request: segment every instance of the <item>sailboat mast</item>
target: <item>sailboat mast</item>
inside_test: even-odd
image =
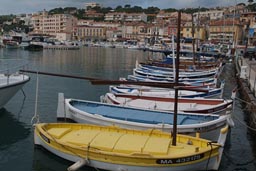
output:
[[[176,57],[176,61],[175,75],[176,73],[175,80],[175,99],[174,108],[173,125],[173,134],[172,145],[175,146],[176,146],[177,130],[177,117],[178,101],[178,89],[179,73],[179,63],[180,47],[180,33],[181,17],[181,12],[179,9],[178,13],[178,17],[177,30],[177,42]]]
[[[195,31],[194,24],[194,17],[192,12],[191,16],[192,14],[192,41],[193,55],[193,63],[195,66],[195,39],[194,35]]]

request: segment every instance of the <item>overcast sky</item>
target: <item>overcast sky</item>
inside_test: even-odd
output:
[[[31,13],[44,10],[44,9],[48,10],[59,7],[71,7],[84,8],[84,3],[89,2],[96,2],[100,4],[105,7],[110,7],[114,8],[120,5],[124,6],[124,5],[128,4],[132,6],[140,6],[144,8],[151,6],[157,7],[161,9],[172,8],[177,8],[177,9],[181,8],[198,7],[198,6],[205,7],[210,7],[223,6],[234,5],[237,3],[246,2],[249,0],[0,0],[0,15],[10,14]]]

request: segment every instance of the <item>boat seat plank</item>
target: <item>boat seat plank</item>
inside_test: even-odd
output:
[[[59,139],[66,134],[72,130],[69,128],[52,128],[48,130],[48,133],[55,138]]]
[[[112,151],[114,148],[116,143],[124,133],[117,133],[113,134],[112,132],[102,132],[97,136],[96,136],[90,144],[91,147],[100,149],[106,151]]]
[[[71,144],[73,144],[85,147],[89,145],[93,140],[101,131],[99,130],[92,130],[88,131],[80,130],[75,130],[77,131],[73,131],[68,134],[66,134],[66,135],[62,137],[62,140]]]
[[[168,152],[169,146],[171,142],[171,139],[156,137],[150,137],[145,146],[143,152],[144,152],[152,154],[160,155],[167,154]]]
[[[113,152],[118,152],[125,153],[129,154],[135,152],[139,152],[143,151],[144,146],[147,141],[149,137],[148,135],[139,135],[125,134],[119,139],[115,146],[113,150]]]

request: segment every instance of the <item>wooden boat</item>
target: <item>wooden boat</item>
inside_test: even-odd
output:
[[[120,94],[106,93],[106,95],[101,97],[101,102],[110,104],[114,104],[122,106],[132,107],[146,109],[154,110],[167,111],[173,111],[174,109],[174,105],[175,99],[173,98],[158,97],[140,96],[128,94]],[[217,114],[225,114],[228,108],[230,110],[232,107],[233,100],[216,99],[193,98],[179,98],[178,101],[178,111],[192,113],[197,113],[208,114],[212,113]]]
[[[136,68],[142,69],[144,70],[155,71],[159,73],[170,74],[175,70],[172,68],[167,67],[163,67],[151,65],[143,64],[144,63],[139,63],[136,61],[135,69]],[[179,69],[179,73],[182,75],[188,73],[195,73],[206,72],[210,72],[215,70],[216,71],[217,69],[222,67],[222,63],[220,64],[219,65],[219,66],[214,67],[207,69],[200,69],[194,68],[192,65],[191,68],[185,69]]]
[[[173,80],[173,73],[171,72],[166,72],[154,70],[145,69],[135,68],[133,71],[133,75],[139,75],[147,77],[165,78],[172,78]],[[219,74],[219,70],[214,70],[216,69],[208,71],[202,72],[184,72],[179,75],[179,79],[186,78],[186,79],[191,78],[189,79],[196,78],[205,78],[214,77],[214,76]]]
[[[162,67],[150,65],[145,64],[141,63],[138,63],[136,60],[135,68],[141,69],[144,70],[149,70],[151,72],[157,71],[157,73],[169,74],[173,72],[176,69],[167,67]],[[195,73],[205,73],[209,72],[216,71],[220,68],[224,66],[222,64],[221,62],[218,66],[207,69],[197,69],[192,67],[189,69],[179,69],[179,74],[183,75],[184,74],[189,73],[187,72],[192,73],[190,72]]]
[[[164,77],[160,78],[162,77],[147,76],[139,75],[135,73],[132,75],[128,75],[127,80],[132,81],[139,81],[146,82],[144,81],[159,82],[174,82],[173,78]],[[179,83],[183,83],[189,85],[200,85],[208,83],[214,83],[216,77],[211,77],[209,78],[179,78]]]
[[[173,89],[166,90],[162,89],[150,89],[144,90],[146,89],[140,89],[131,87],[119,86],[109,86],[109,89],[111,93],[116,94],[130,94],[139,96],[143,96],[162,97],[171,97],[173,98],[175,93]],[[222,83],[220,87],[221,88],[214,88],[204,89],[209,91],[205,92],[201,92],[185,90],[180,90],[178,95],[179,97],[188,98],[202,97],[207,98],[222,97],[224,87],[224,83]]]
[[[161,111],[134,108],[132,107],[127,107],[110,104],[74,99],[64,99],[64,94],[59,94],[57,118],[62,119],[68,119],[80,123],[87,123],[99,125],[114,125],[119,126],[124,128],[145,130],[146,129],[158,129],[167,132],[171,132],[173,127],[173,113]],[[218,137],[220,129],[229,122],[232,126],[232,121],[229,114],[223,115],[205,114],[185,113],[179,112],[178,117],[178,132],[183,134],[187,134],[194,135],[198,132],[200,132],[202,137],[216,141]]]
[[[74,162],[76,163],[68,168],[69,171],[77,170],[84,165],[106,170],[117,171],[123,170],[128,171],[184,171],[213,170],[218,170],[220,163],[228,130],[227,126],[222,129],[217,143],[197,137],[193,137],[182,135],[177,135],[177,145],[171,145],[172,135],[169,133],[160,132],[159,130],[143,130],[145,131],[121,129],[117,127],[111,126],[106,127],[93,125],[64,123],[43,123],[35,125],[34,136],[34,144],[39,145],[56,155],[64,159]]]
[[[13,74],[9,74],[11,75],[5,74],[0,74],[0,108],[2,108],[24,85],[26,83],[30,80],[30,77],[26,75],[17,73]]]
[[[166,90],[170,89],[170,85],[169,88],[154,87],[148,86],[139,85],[131,84],[127,84],[124,82],[128,81],[132,82],[133,81],[137,83],[140,82],[152,82],[169,83],[166,81],[155,81],[145,78],[139,77],[132,75],[128,75],[128,79],[121,77],[118,79],[121,81],[123,81],[118,85],[126,87],[130,87],[140,89],[147,89],[145,90],[152,89],[157,89]],[[180,81],[179,83],[185,84],[183,85],[183,87],[190,88],[216,88],[217,86],[217,80],[216,78],[214,79],[205,79],[201,81],[193,82]],[[112,85],[114,84],[113,82]],[[170,83],[172,83],[171,81]]]

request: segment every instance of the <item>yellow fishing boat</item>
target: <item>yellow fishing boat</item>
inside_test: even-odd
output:
[[[130,130],[112,126],[101,126],[73,123],[43,123],[35,125],[34,138],[35,145],[39,145],[45,148],[51,152],[67,160],[75,162],[75,164],[69,167],[68,170],[75,170],[84,165],[106,170],[117,171],[180,171],[217,170],[219,166],[228,129],[227,126],[221,130],[218,142],[212,142],[198,137],[194,137],[183,135],[177,135],[176,141],[176,145],[172,145],[172,135],[158,130]]]

